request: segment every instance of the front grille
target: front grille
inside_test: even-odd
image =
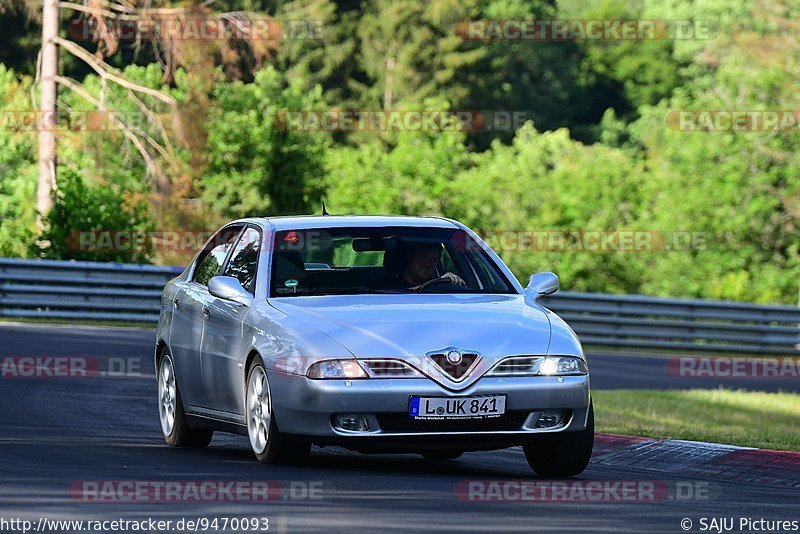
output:
[[[466,353],[462,355],[461,363],[453,364],[448,361],[446,354],[440,353],[430,355],[431,359],[442,369],[442,371],[455,380],[461,379],[471,368],[478,358],[478,355],[473,353]]]
[[[403,361],[394,359],[377,359],[360,360],[366,365],[371,376],[377,378],[400,377],[414,377],[421,376],[419,372]]]
[[[508,376],[536,374],[541,366],[544,357],[528,356],[518,356],[507,358],[503,360],[492,369],[488,374],[493,375]]]
[[[416,420],[410,418],[407,414],[377,414],[377,419],[382,431],[387,432],[470,432],[493,431],[512,431],[520,429],[528,416],[529,412],[512,411],[498,417],[474,420],[466,419]]]

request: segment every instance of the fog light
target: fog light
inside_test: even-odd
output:
[[[365,417],[360,415],[340,415],[335,417],[336,426],[344,430],[351,431],[357,431],[364,432],[369,431],[369,424]]]
[[[536,423],[536,428],[550,428],[558,426],[563,423],[564,417],[563,412],[543,412],[539,417]]]

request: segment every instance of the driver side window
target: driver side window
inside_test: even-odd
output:
[[[198,258],[192,280],[202,285],[207,286],[211,278],[220,274],[223,265],[228,253],[231,249],[242,228],[241,226],[225,228],[216,234],[206,246],[204,250]]]
[[[245,289],[253,295],[257,270],[259,254],[261,249],[261,235],[259,231],[249,226],[243,233],[225,269],[225,275],[237,278]]]

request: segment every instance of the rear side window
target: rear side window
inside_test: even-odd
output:
[[[225,260],[242,228],[241,226],[225,228],[216,234],[208,243],[199,257],[195,269],[192,280],[202,285],[207,286],[211,278],[220,274],[222,268]]]
[[[244,231],[235,248],[225,269],[224,274],[238,279],[244,288],[252,294],[254,294],[255,281],[259,256],[261,249],[261,235],[259,231],[251,227],[247,227]]]

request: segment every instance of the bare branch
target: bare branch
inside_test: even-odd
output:
[[[32,105],[32,109],[40,109],[36,94],[36,88],[39,84],[41,79],[42,53],[41,48],[37,55],[36,69],[35,74],[35,78],[33,83],[30,88],[30,96]]]
[[[128,95],[146,117],[150,123],[154,125],[159,131],[166,146],[166,150],[172,155],[174,155],[174,149],[172,145],[168,134],[161,121],[138,97],[135,92],[129,90]]]
[[[132,6],[126,5],[119,3],[110,2],[105,0],[93,0],[92,3],[108,10],[112,10],[124,13],[136,13],[137,9]]]
[[[89,14],[95,17],[99,17],[104,16],[110,18],[122,18],[123,16],[113,11],[95,7],[91,7],[81,4],[61,1],[59,4],[59,8],[68,9]]]
[[[167,178],[157,163],[147,150],[141,140],[119,116],[115,111],[108,111],[109,115],[120,128],[125,137],[135,146],[144,160],[149,173],[156,177],[157,187],[161,190],[168,190],[169,182]],[[55,77],[56,82],[68,88],[95,106],[100,106],[101,103],[92,95],[72,79],[59,75]],[[149,136],[143,132],[141,134],[147,141],[152,146],[158,150],[163,154],[163,148]]]
[[[85,62],[103,78],[106,78],[128,89],[150,95],[172,106],[176,105],[177,101],[171,96],[157,90],[153,89],[131,82],[115,72],[117,70],[101,60],[98,59],[85,49],[72,42],[57,36],[54,41],[62,47]]]

